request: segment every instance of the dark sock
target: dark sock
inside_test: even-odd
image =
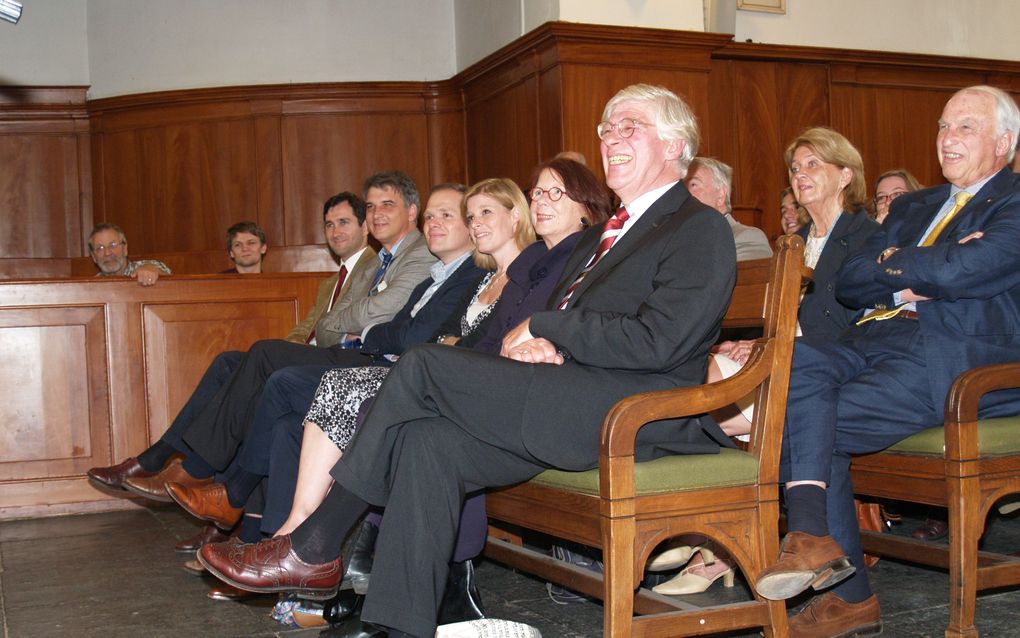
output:
[[[215,469],[212,467],[196,453],[192,453],[187,455],[181,467],[192,477],[198,479],[209,478],[215,474]]]
[[[241,526],[238,536],[245,543],[256,543],[268,537],[266,534],[262,533],[260,529],[262,518],[246,515],[242,517]]]
[[[826,499],[826,490],[819,486],[807,484],[802,484],[789,489],[785,492],[788,512],[787,524],[788,532],[801,532],[816,536],[824,536],[828,534]]]
[[[333,560],[340,556],[343,541],[353,527],[362,517],[370,505],[336,483],[332,488],[322,503],[291,535],[293,551],[304,561],[313,564],[322,564]]]
[[[157,472],[161,470],[172,455],[178,451],[175,448],[162,440],[159,440],[136,457],[139,464],[146,472]]]
[[[258,485],[263,478],[263,476],[249,472],[238,467],[236,471],[232,472],[229,480],[224,483],[227,493],[228,502],[232,507],[239,508],[244,507],[250,495]]]
[[[840,583],[835,593],[838,597],[851,604],[863,602],[872,595],[867,569],[863,566],[859,566],[855,573],[849,578]]]

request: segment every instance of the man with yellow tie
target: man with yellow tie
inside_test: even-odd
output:
[[[865,571],[849,473],[851,455],[879,451],[920,430],[943,422],[945,397],[954,379],[967,368],[1020,359],[1020,176],[1010,171],[1020,125],[1020,112],[1010,95],[989,86],[962,88],[948,101],[938,122],[937,153],[947,184],[897,197],[882,229],[871,237],[863,249],[846,261],[837,279],[837,297],[848,307],[862,308],[862,318],[833,343],[802,339],[795,344],[781,472],[787,488],[788,530],[778,562],[760,575],[755,589],[767,599],[788,599],[811,587],[825,591],[791,619],[791,637],[866,636],[881,632],[881,612]],[[996,396],[981,411],[982,418],[1020,412],[1020,394]]]

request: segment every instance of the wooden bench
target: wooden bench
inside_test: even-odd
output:
[[[863,547],[870,554],[895,558],[950,570],[950,623],[945,633],[947,637],[978,636],[974,622],[977,591],[1020,584],[1020,557],[979,551],[979,544],[990,508],[1002,497],[1020,492],[1020,416],[981,420],[977,418],[978,402],[986,393],[1001,389],[1020,388],[1020,366],[1020,362],[971,369],[957,378],[947,396],[944,426],[927,429],[904,440],[882,452],[854,458],[851,469],[855,493],[949,508],[949,546],[889,534],[862,532]]]
[[[582,472],[547,471],[526,483],[492,491],[486,500],[489,517],[497,525],[508,525],[603,549],[605,577],[555,559],[521,544],[516,530],[506,533],[493,529],[485,553],[490,558],[604,601],[604,635],[614,637],[696,635],[762,626],[767,636],[786,636],[786,604],[760,599],[703,609],[639,588],[648,556],[662,541],[683,533],[701,533],[727,549],[750,583],[778,554],[778,472],[785,407],[803,268],[803,242],[799,237],[781,237],[774,259],[739,264],[736,288],[723,326],[763,326],[763,335],[744,368],[735,376],[719,383],[634,395],[616,404],[602,425],[599,469]],[[633,460],[636,433],[646,422],[700,414],[728,405],[757,388],[758,394],[755,421],[747,450],[725,449],[718,455],[670,456],[638,464]]]

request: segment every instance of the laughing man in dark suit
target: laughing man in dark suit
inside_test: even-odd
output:
[[[791,619],[791,637],[871,635],[881,631],[881,613],[865,572],[849,472],[851,455],[879,451],[914,433],[943,422],[945,397],[955,377],[971,367],[1016,360],[1020,349],[1020,217],[1020,177],[1009,170],[1020,125],[1020,112],[1012,98],[996,88],[981,86],[960,90],[947,103],[938,124],[937,153],[947,184],[897,197],[883,226],[842,266],[836,285],[837,298],[846,306],[864,309],[863,317],[836,341],[798,340],[794,350],[782,469],[787,488],[788,530],[779,561],[757,580],[757,593],[772,599],[787,599],[812,586],[818,589],[840,583]],[[981,407],[979,418],[1018,413],[1020,405],[1016,394],[1002,393]]]
[[[291,535],[232,550],[225,545],[206,546],[199,558],[220,578],[243,588],[330,593],[339,582],[340,541],[370,503],[386,507],[386,520],[379,533],[371,583],[361,618],[380,625],[379,636],[432,636],[465,493],[524,481],[549,468],[580,470],[597,467],[599,430],[609,408],[622,397],[641,392],[702,383],[710,346],[716,341],[735,278],[735,250],[732,235],[723,217],[691,196],[681,181],[697,149],[698,129],[689,107],[672,93],[660,87],[636,85],[619,92],[607,105],[598,131],[607,183],[626,205],[609,222],[586,231],[568,262],[549,310],[536,313],[506,336],[501,356],[429,345],[410,349],[394,367],[358,435],[332,474],[337,482],[324,504]],[[636,455],[643,460],[675,452],[713,452],[727,439],[713,421],[695,419],[651,424],[638,435]]]

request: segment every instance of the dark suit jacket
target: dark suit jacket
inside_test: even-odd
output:
[[[804,336],[821,336],[835,339],[848,327],[860,312],[858,308],[847,307],[836,299],[835,281],[840,268],[849,256],[861,249],[865,242],[880,226],[862,210],[852,214],[844,211],[835,225],[814,269],[813,277],[806,290],[799,309],[798,317]],[[806,226],[797,232],[806,242],[810,226]]]
[[[848,259],[838,277],[837,295],[844,304],[859,307],[893,307],[893,293],[908,288],[933,300],[917,303],[918,321],[924,338],[926,362],[932,401],[941,420],[945,398],[952,381],[963,371],[981,365],[1020,360],[1020,176],[1006,168],[995,174],[955,217],[930,248],[915,245],[950,194],[949,184],[904,195],[896,199],[881,230],[872,235],[861,252]],[[900,248],[881,264],[876,263],[877,256],[888,247]],[[985,236],[961,245],[958,240],[980,230]]]
[[[530,365],[532,377],[520,399],[526,407],[521,437],[530,452],[541,461],[562,469],[587,469],[597,465],[600,427],[609,409],[619,399],[638,392],[696,385],[704,381],[709,348],[716,342],[735,279],[736,263],[733,237],[725,218],[691,196],[681,181],[658,199],[582,281],[565,310],[540,311],[531,316],[531,333],[554,342],[569,360],[563,365]],[[728,440],[710,418],[653,423],[639,431],[637,457],[642,460],[674,452],[714,452]],[[549,300],[553,308],[593,254],[602,231],[601,224],[586,231],[566,265],[564,274]]]
[[[392,320],[372,327],[366,336],[361,351],[366,354],[379,355],[387,354],[400,355],[410,346],[426,342],[449,317],[463,315],[474,291],[485,272],[475,265],[470,256],[446,280],[414,317],[410,316],[412,309],[433,282],[431,276],[413,290],[408,301]]]

